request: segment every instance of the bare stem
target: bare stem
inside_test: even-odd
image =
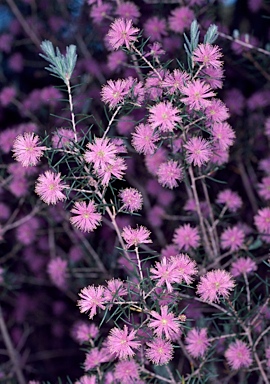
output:
[[[76,125],[74,111],[72,96],[70,84],[70,80],[68,78],[65,83],[66,83],[67,89],[68,90],[69,102],[71,117],[72,127],[74,134],[74,139],[77,144],[78,138],[77,139]]]
[[[13,365],[15,373],[17,377],[18,381],[19,384],[26,384],[26,380],[25,379],[21,368],[20,365],[18,353],[14,347],[7,328],[6,325],[3,315],[1,305],[0,308],[0,328],[6,348],[7,348],[8,354]]]

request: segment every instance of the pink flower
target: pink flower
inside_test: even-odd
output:
[[[112,8],[111,4],[106,3],[102,3],[98,4],[94,4],[90,12],[90,16],[93,20],[95,24],[99,25],[105,18],[111,14]]]
[[[69,129],[61,128],[54,132],[53,131],[52,142],[52,146],[55,148],[67,148],[74,140],[74,134],[73,130]]]
[[[236,251],[243,247],[245,235],[242,229],[237,226],[233,226],[235,227],[227,228],[221,235],[221,245],[222,249],[228,249],[231,251]]]
[[[132,144],[135,149],[138,153],[148,154],[152,155],[155,151],[157,147],[156,143],[160,138],[158,133],[153,131],[149,124],[145,124],[141,123],[137,126],[136,125],[135,131],[132,135]]]
[[[98,335],[99,333],[99,329],[94,324],[90,324],[80,321],[76,323],[75,324],[72,330],[72,335],[76,341],[80,343],[81,344],[87,342],[91,339],[95,339]]]
[[[178,185],[177,181],[181,181],[183,178],[183,170],[179,165],[177,161],[170,160],[170,161],[161,164],[158,168],[157,174],[158,180],[158,181],[163,187],[167,187],[171,189],[178,186]]]
[[[147,76],[145,83],[145,88],[148,99],[152,100],[156,100],[157,98],[161,98],[163,93],[163,81],[166,76],[169,70],[159,69],[158,70],[154,72],[154,71],[148,73]]]
[[[204,67],[199,73],[199,75],[203,78],[205,83],[211,87],[209,88],[215,89],[219,89],[223,87],[223,85],[224,71],[222,67],[217,68],[211,67]]]
[[[205,353],[210,343],[207,336],[207,330],[208,329],[205,328],[201,329],[193,329],[189,331],[185,340],[186,344],[187,344],[186,348],[188,352],[191,356],[195,358],[202,357]]]
[[[173,347],[170,341],[164,340],[160,338],[154,338],[151,342],[147,343],[148,348],[146,350],[146,355],[147,359],[151,361],[154,364],[158,365],[162,365],[166,364],[172,359],[173,355]]]
[[[83,375],[83,376],[79,378],[80,379],[76,381],[75,384],[97,384],[96,377],[97,376],[91,375],[92,376],[87,375]]]
[[[40,146],[39,137],[32,133],[24,133],[24,135],[19,135],[16,139],[13,146],[14,158],[19,162],[25,167],[30,166],[35,166],[39,162],[40,158],[43,154],[43,152],[47,148],[44,146]]]
[[[164,88],[168,89],[168,93],[170,94],[174,94],[174,93],[179,91],[183,87],[186,82],[190,80],[190,75],[186,72],[182,71],[178,69],[174,69],[172,73],[167,73],[162,84]]]
[[[0,105],[4,107],[8,106],[12,101],[15,97],[17,92],[15,88],[11,86],[7,86],[2,89],[0,93]]]
[[[95,138],[94,143],[88,143],[87,146],[88,150],[85,153],[84,157],[86,162],[93,163],[94,170],[105,169],[109,165],[114,165],[117,152],[116,146],[112,143],[111,143],[109,138]]]
[[[108,104],[110,108],[115,108],[118,104],[123,102],[125,97],[128,93],[127,85],[125,80],[119,79],[115,81],[113,80],[108,80],[106,86],[105,84],[102,88],[101,94],[101,98],[104,103]]]
[[[212,99],[210,104],[206,107],[205,112],[207,118],[210,123],[219,123],[229,118],[229,113],[228,109],[222,101],[218,99]]]
[[[195,261],[192,260],[188,255],[184,254],[178,254],[180,255],[173,256],[169,259],[175,269],[175,273],[177,280],[177,284],[181,284],[183,280],[186,284],[191,284],[193,280],[193,275],[195,275],[198,273]]]
[[[250,258],[247,258],[241,257],[231,264],[231,273],[234,278],[235,276],[235,278],[245,274],[249,274],[257,270],[257,266],[255,262]]]
[[[54,258],[50,260],[50,261],[47,268],[48,273],[52,282],[59,288],[65,288],[66,284],[66,280],[67,276],[66,277],[67,269],[67,261],[59,257]]]
[[[266,200],[270,200],[270,176],[268,176],[263,178],[261,183],[258,186],[259,191],[258,192],[261,197]]]
[[[164,18],[160,18],[156,16],[155,16],[148,18],[143,27],[145,37],[150,39],[150,41],[161,41],[163,36],[167,36],[166,26],[166,22]]]
[[[191,109],[200,110],[210,105],[211,101],[206,99],[210,97],[214,97],[215,93],[211,91],[211,87],[201,80],[197,79],[187,83],[186,85],[181,88],[182,95],[183,94],[187,96],[182,98],[181,97],[181,101],[190,107]]]
[[[138,8],[134,3],[129,1],[125,1],[125,2],[118,3],[115,13],[116,13],[116,15],[122,18],[128,19],[132,19],[132,20],[135,24],[137,20],[140,16],[140,13]]]
[[[222,123],[214,123],[212,126],[211,132],[213,136],[214,141],[217,141],[221,149],[225,150],[233,144],[235,137],[235,133],[229,124],[225,122],[220,122]]]
[[[117,301],[119,297],[126,296],[128,293],[123,282],[119,279],[115,279],[113,278],[107,282],[107,287],[105,288],[104,295],[106,302],[114,302],[116,299]]]
[[[181,250],[183,249],[187,251],[191,248],[196,248],[198,247],[200,242],[200,238],[198,230],[196,227],[191,227],[191,225],[189,224],[184,224],[175,230],[173,239],[173,243],[177,245],[180,251]]]
[[[135,340],[136,335],[136,331],[135,330],[131,330],[131,331],[128,335],[128,328],[125,324],[123,330],[122,330],[118,328],[114,327],[116,328],[111,329],[110,334],[108,337],[108,347],[111,353],[115,354],[119,359],[126,359],[133,356],[135,353],[132,349],[137,349],[141,346],[139,342]]]
[[[101,179],[101,184],[105,186],[109,184],[110,180],[113,176],[117,179],[122,179],[127,168],[127,166],[123,158],[116,156],[112,164],[108,164],[103,168],[97,169],[96,172],[97,176]]]
[[[245,368],[249,367],[252,363],[252,360],[251,353],[250,349],[246,343],[240,340],[236,340],[236,341],[230,344],[228,349],[225,352],[225,357],[227,361],[231,368],[237,370],[241,368]]]
[[[100,224],[101,220],[101,214],[96,212],[96,206],[92,200],[88,200],[88,204],[84,201],[76,202],[70,212],[77,216],[72,216],[70,219],[71,224],[73,225],[84,232],[91,232]]]
[[[231,189],[226,189],[226,190],[219,192],[216,202],[220,204],[226,204],[227,207],[229,211],[234,212],[236,212],[242,205],[242,200],[237,193],[230,190]]]
[[[101,286],[95,287],[94,285],[83,288],[79,294],[82,300],[78,300],[78,304],[81,314],[85,312],[90,311],[89,318],[91,319],[96,315],[97,311],[97,307],[102,308],[100,309],[105,310],[105,306],[103,305],[105,301],[104,296],[103,298],[104,292],[104,288],[105,287]]]
[[[87,371],[88,371],[100,366],[101,363],[107,362],[110,360],[110,356],[106,353],[104,349],[93,348],[86,354],[86,358],[84,362],[84,370]]]
[[[67,188],[67,185],[65,185],[61,184],[61,174],[59,173],[56,174],[50,171],[46,171],[46,172],[38,177],[35,188],[35,191],[46,204],[55,204],[59,201],[62,201],[66,199],[66,197],[61,191],[66,188]]]
[[[121,361],[115,364],[114,372],[114,376],[117,381],[118,382],[124,384],[131,384],[136,383],[139,379],[139,366],[133,359],[125,361]]]
[[[164,256],[161,261],[162,262],[156,262],[155,267],[152,267],[150,270],[151,275],[151,279],[157,279],[157,287],[160,287],[165,284],[168,291],[168,292],[172,292],[173,289],[172,284],[178,281],[178,277],[177,272],[175,266],[172,262],[167,260]]]
[[[122,190],[121,190],[119,194],[120,199],[121,199],[123,204],[123,208],[127,210],[128,211],[132,212],[140,210],[142,207],[143,200],[142,195],[137,189],[133,188],[126,188]]]
[[[179,336],[180,328],[180,324],[176,317],[175,317],[173,313],[168,313],[168,306],[162,306],[160,307],[161,311],[161,315],[155,311],[151,311],[150,314],[152,317],[156,319],[157,320],[151,320],[148,324],[149,328],[154,328],[154,334],[160,338],[164,335],[166,339],[170,340],[175,338],[175,337]]]
[[[207,44],[199,44],[197,48],[194,50],[193,54],[193,58],[194,62],[196,62],[205,66],[206,67],[210,67],[219,68],[222,64],[223,63],[219,60],[222,56],[222,54],[219,47],[218,46],[214,46],[210,44],[206,43]]]
[[[122,18],[118,18],[110,25],[110,29],[107,35],[108,37],[109,42],[113,48],[117,50],[118,49],[122,46],[126,46],[129,50],[130,49],[130,45],[136,41],[137,37],[133,35],[138,34],[139,30],[138,28],[134,28],[132,24],[132,20],[127,20]]]
[[[176,125],[178,123],[181,121],[181,117],[177,114],[179,114],[179,110],[178,109],[173,107],[172,102],[171,104],[168,100],[167,102],[161,102],[151,107],[149,111],[150,115],[148,120],[152,128],[157,128],[162,132],[172,132]]]
[[[255,224],[259,232],[266,234],[270,234],[270,208],[266,207],[259,210],[258,211],[254,218]]]
[[[139,244],[152,243],[152,241],[149,237],[151,232],[146,228],[143,226],[138,227],[135,229],[133,229],[129,226],[123,228],[122,236],[125,241],[127,244],[127,248],[129,248],[134,245],[136,248]]]
[[[186,150],[186,159],[188,163],[196,165],[200,167],[209,161],[211,156],[211,149],[210,144],[207,140],[200,137],[192,137],[192,138],[188,140],[184,147]]]
[[[231,290],[234,288],[235,284],[230,273],[224,270],[212,270],[214,271],[207,272],[206,275],[201,277],[197,289],[198,294],[204,301],[212,303],[213,302],[219,302],[219,297],[227,298],[229,295]]]
[[[120,51],[116,51],[109,54],[107,58],[108,61],[107,62],[108,68],[112,71],[120,72],[127,60],[127,56],[123,51],[119,50]]]
[[[171,17],[170,15],[168,20],[169,24],[169,28],[174,32],[179,33],[183,33],[184,29],[189,27],[192,22],[195,18],[194,12],[189,8],[187,7],[176,7],[171,13]]]

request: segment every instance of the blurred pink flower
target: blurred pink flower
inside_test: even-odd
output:
[[[252,363],[252,358],[250,349],[246,343],[240,340],[236,340],[236,341],[230,344],[228,349],[225,352],[225,357],[228,363],[232,369],[237,370],[241,368],[245,368],[249,367]]]
[[[173,239],[173,243],[177,246],[179,250],[183,249],[187,251],[191,248],[196,248],[199,246],[200,242],[200,238],[198,230],[196,227],[191,227],[191,225],[189,224],[184,224],[176,229],[174,233]]]
[[[243,257],[241,257],[235,261],[231,264],[231,269],[230,271],[233,277],[235,277],[235,278],[245,274],[249,274],[257,270],[257,266],[255,262],[250,258],[249,257],[245,258]]]
[[[237,226],[232,227],[228,228],[222,232],[221,237],[221,245],[222,249],[228,249],[231,251],[236,251],[240,249],[244,245],[244,241],[245,235],[243,230]]]
[[[114,372],[114,376],[117,381],[118,382],[124,384],[130,384],[137,383],[139,379],[139,366],[133,359],[125,361],[121,361],[115,364]]]
[[[137,20],[140,16],[141,15],[138,7],[134,3],[129,1],[124,1],[126,2],[117,3],[117,7],[115,12],[117,16],[121,17],[119,18],[130,19],[135,23],[137,22]]]
[[[236,212],[242,205],[243,204],[242,200],[237,193],[229,189],[226,189],[218,193],[217,199],[216,202],[220,204],[224,204],[226,205],[228,210],[232,212]]]
[[[146,38],[150,38],[148,39],[153,42],[156,41],[161,41],[163,36],[166,36],[167,34],[166,26],[166,22],[164,18],[160,18],[156,16],[155,16],[148,18],[144,24],[143,28],[144,34]]]
[[[194,328],[189,331],[187,335],[185,340],[186,344],[186,348],[188,352],[191,356],[195,358],[202,357],[205,353],[210,343],[207,336],[207,328],[197,329]]]
[[[184,29],[189,28],[191,23],[195,18],[194,12],[189,8],[184,6],[185,7],[178,7],[174,9],[168,19],[169,27],[173,32],[179,33],[183,33]]]
[[[161,339],[162,338],[154,338],[151,342],[147,343],[148,348],[146,350],[146,355],[147,359],[151,361],[153,364],[158,365],[162,365],[166,364],[172,359],[173,355],[173,347],[170,341]]]
[[[48,264],[47,270],[51,280],[58,288],[63,289],[66,287],[67,277],[67,261],[59,257],[50,260]]]

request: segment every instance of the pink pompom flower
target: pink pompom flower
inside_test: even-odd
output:
[[[133,27],[131,18],[129,19],[117,18],[111,25],[109,31],[107,35],[108,36],[108,40],[112,47],[117,50],[118,49],[122,46],[126,46],[129,50],[131,43],[133,43],[137,40],[137,36],[133,36],[138,34],[139,30],[138,28]]]
[[[178,249],[180,250],[184,249],[186,251],[190,249],[191,248],[196,248],[198,247],[200,242],[200,238],[198,230],[196,227],[191,227],[191,225],[189,224],[184,224],[176,229],[174,233],[173,239],[173,243],[177,245]]]
[[[139,383],[139,366],[132,358],[131,360],[121,361],[115,364],[114,372],[114,376],[117,381],[117,382],[125,384]]]
[[[181,117],[177,114],[179,114],[179,110],[171,105],[173,104],[168,101],[166,102],[161,102],[157,104],[150,108],[149,112],[150,114],[149,119],[148,119],[150,124],[153,129],[158,128],[160,132],[172,132],[176,125],[178,123],[181,121]]]
[[[49,264],[48,265],[47,270],[51,280],[57,287],[61,289],[65,288],[66,284],[66,280],[67,276],[66,277],[67,269],[67,261],[59,257],[50,260]]]
[[[24,133],[23,135],[19,135],[16,139],[13,146],[14,158],[19,162],[25,167],[37,165],[43,153],[46,148],[45,146],[40,146],[40,142],[39,137],[32,133]]]
[[[177,161],[170,160],[170,161],[161,164],[158,169],[157,173],[158,181],[163,187],[167,187],[171,189],[178,186],[178,185],[177,181],[181,181],[183,178],[183,170],[179,165]]]
[[[151,279],[156,280],[157,280],[157,287],[162,287],[160,286],[166,285],[168,292],[172,292],[173,289],[172,284],[177,282],[178,280],[178,276],[177,271],[174,264],[170,261],[167,260],[164,256],[161,261],[162,262],[156,262],[155,267],[150,268],[151,278]]]
[[[158,133],[154,131],[150,125],[141,123],[137,126],[136,125],[135,131],[132,135],[132,144],[135,149],[138,153],[142,153],[146,155],[152,155],[155,151],[157,147],[156,143],[160,138]]]
[[[172,359],[173,355],[173,347],[170,341],[161,339],[162,338],[154,338],[151,342],[147,343],[148,348],[146,350],[146,356],[149,361],[156,365],[162,365],[166,364]]]
[[[89,318],[91,319],[96,315],[97,311],[97,307],[101,308],[103,310],[105,309],[104,302],[105,302],[104,293],[104,288],[105,287],[101,286],[95,287],[94,285],[83,288],[79,294],[80,298],[82,299],[78,300],[78,304],[81,314],[85,312],[90,311]]]
[[[122,236],[125,241],[127,245],[127,248],[131,248],[129,247],[133,246],[137,247],[140,244],[152,243],[152,240],[148,237],[150,236],[150,232],[146,227],[142,226],[133,229],[129,226],[123,228]]]
[[[236,341],[230,344],[228,349],[225,352],[225,357],[228,363],[232,369],[237,370],[241,368],[245,368],[249,367],[252,363],[252,358],[250,349],[246,343],[240,340],[236,340]]]
[[[193,164],[200,167],[208,162],[209,162],[212,153],[211,149],[210,144],[206,139],[199,137],[191,137],[184,146],[186,150],[186,159],[188,163]]]
[[[138,349],[140,346],[140,341],[135,340],[136,336],[136,331],[132,330],[128,334],[128,328],[125,324],[123,330],[116,328],[111,329],[110,334],[108,337],[108,347],[111,353],[116,355],[120,359],[124,360],[131,357],[135,354],[134,349]]]
[[[257,270],[257,266],[255,262],[250,258],[247,258],[241,257],[231,264],[231,273],[234,278],[235,276],[235,278],[245,274],[249,274]]]
[[[221,245],[222,249],[228,249],[231,251],[236,251],[243,247],[245,235],[243,230],[237,226],[225,229],[221,235]]]
[[[168,311],[168,306],[161,306],[160,311],[161,309],[161,314],[155,311],[151,311],[150,314],[155,320],[150,319],[150,321],[147,325],[151,328],[154,328],[154,334],[160,338],[164,335],[166,339],[171,340],[178,336],[179,336],[180,328],[180,324],[176,317],[175,317],[173,313],[169,312]]]
[[[187,284],[191,284],[193,280],[193,276],[197,274],[198,272],[195,261],[191,259],[188,255],[184,254],[177,254],[179,255],[171,256],[170,261],[175,269],[175,273],[178,285],[179,283],[180,285],[183,281]]]
[[[94,170],[105,169],[109,165],[114,165],[116,155],[118,151],[116,145],[111,142],[109,138],[95,138],[94,142],[87,144],[87,150],[84,156],[86,163],[93,163]]]
[[[101,220],[102,217],[100,213],[96,212],[96,206],[92,200],[91,199],[88,203],[88,204],[84,201],[76,202],[70,212],[75,215],[70,218],[70,221],[72,225],[81,230],[84,232],[91,232],[100,224]]]
[[[215,93],[212,91],[210,86],[204,82],[198,79],[186,83],[188,84],[184,85],[181,89],[182,94],[186,96],[182,98],[181,97],[181,101],[191,108],[191,109],[200,110],[205,108],[210,105],[211,101],[207,99],[215,96]]]
[[[268,207],[267,207],[259,210],[258,211],[254,218],[255,224],[259,232],[269,235],[270,233],[270,208]]]
[[[226,204],[228,210],[232,212],[236,212],[242,205],[243,204],[242,200],[236,192],[229,190],[231,189],[226,189],[226,190],[219,192],[216,202],[220,204]]]
[[[230,295],[230,291],[232,291],[235,285],[234,281],[230,273],[224,270],[214,270],[206,273],[206,275],[202,276],[199,283],[197,287],[197,292],[201,299],[207,302],[219,302],[220,297],[226,298]]]
[[[119,194],[120,199],[121,199],[123,204],[123,208],[127,210],[128,211],[132,212],[140,210],[142,207],[143,200],[142,195],[137,189],[133,188],[126,188],[122,190],[121,190]]]
[[[186,344],[186,348],[188,352],[191,356],[195,358],[202,357],[205,353],[210,343],[207,336],[207,330],[208,329],[205,328],[201,329],[193,329],[189,331],[185,340]]]
[[[35,191],[46,204],[55,204],[59,201],[62,201],[66,199],[66,197],[61,191],[69,186],[62,184],[61,183],[61,174],[59,173],[56,174],[50,171],[46,171],[46,172],[38,177],[35,188]]]
[[[208,44],[199,44],[197,48],[194,50],[193,55],[193,60],[198,63],[203,65],[206,67],[211,67],[218,68],[223,64],[220,60],[222,56],[222,54],[219,47],[206,43]]]
[[[119,104],[123,102],[125,97],[128,93],[127,85],[126,81],[122,79],[119,79],[115,81],[113,80],[108,80],[106,84],[102,87],[101,96],[102,101],[107,104],[108,104],[110,108],[114,108]]]

